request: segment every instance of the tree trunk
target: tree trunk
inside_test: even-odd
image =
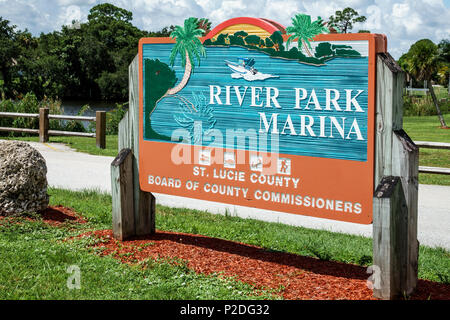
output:
[[[185,51],[186,56],[186,60],[185,71],[183,77],[181,81],[178,85],[173,88],[169,89],[165,95],[173,95],[177,93],[184,88],[187,83],[189,80],[192,70],[192,65],[190,60],[189,55],[187,51]]]
[[[302,43],[304,48],[305,48],[305,51],[309,57],[313,57],[312,53],[310,52],[308,46],[306,42],[302,39]]]
[[[450,97],[450,72],[448,75],[448,84],[447,89],[447,93]]]
[[[445,121],[443,117],[440,109],[438,103],[433,87],[431,81],[427,81],[427,85],[430,93],[432,97],[433,102],[436,108],[439,120],[441,124],[441,128],[447,128]]]

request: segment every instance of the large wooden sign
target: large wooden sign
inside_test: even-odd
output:
[[[146,191],[350,222],[368,224],[372,222],[374,179],[374,141],[376,53],[387,51],[385,36],[372,34],[326,34],[329,30],[321,20],[312,21],[308,16],[299,15],[292,19],[293,25],[287,28],[266,19],[238,18],[224,22],[205,35],[197,18],[187,19],[183,26],[177,27],[170,38],[143,38],[139,46],[140,127],[139,146],[139,176],[141,189]]]

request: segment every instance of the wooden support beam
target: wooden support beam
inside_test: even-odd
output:
[[[128,218],[133,221],[134,231],[133,235],[140,236],[153,234],[155,231],[155,198],[151,193],[145,192],[140,189],[139,178],[139,95],[138,78],[139,72],[138,57],[137,55],[129,67],[129,109],[119,124],[119,150],[126,148],[132,150],[130,158],[132,169],[132,175],[130,187],[133,189],[133,219],[128,214]],[[113,194],[113,203],[115,198],[119,194]]]
[[[39,139],[41,143],[45,143],[49,141],[49,136],[48,132],[49,128],[49,119],[48,117],[49,113],[49,109],[47,108],[40,108],[39,111]]]
[[[402,129],[403,122],[402,99],[402,95],[404,79],[404,74],[393,58],[387,53],[381,53],[377,55],[377,81],[376,104],[376,117],[375,166],[374,189],[375,189],[383,176],[392,175],[391,161],[392,155],[392,139],[393,131]]]
[[[374,288],[374,296],[383,299],[394,299],[406,295],[407,255],[408,257],[407,242],[403,240],[407,233],[408,225],[408,210],[406,201],[403,190],[401,179],[398,177],[389,176],[383,178],[375,192],[374,197],[373,244],[374,257],[373,258],[373,264],[379,267],[380,272],[377,276],[379,277],[379,286]]]
[[[403,192],[407,208],[407,218],[405,234],[401,235],[403,241],[406,247],[406,255],[404,263],[406,264],[406,274],[401,287],[404,294],[408,296],[413,293],[417,285],[418,267],[419,243],[417,239],[418,227],[418,177],[419,149],[410,138],[404,130],[395,130],[393,138],[392,165],[393,175],[400,177],[402,182]]]
[[[132,149],[122,149],[111,164],[111,175],[112,197],[112,213],[113,233],[114,239],[123,240],[135,235],[134,211],[134,199],[133,176]]]
[[[418,243],[417,238],[418,184],[418,155],[419,149],[402,128],[402,95],[404,74],[393,58],[387,53],[380,53],[377,58],[377,99],[376,106],[375,183],[376,189],[373,202],[373,257],[374,265],[378,266],[381,272],[382,279],[380,288],[374,290],[374,297],[385,299],[391,299],[412,294],[417,284]]]
[[[137,236],[152,234],[155,232],[155,198],[151,193],[145,192],[140,189],[139,176],[139,93],[139,58],[137,54],[129,67],[129,97],[128,126],[128,132],[129,138],[123,139],[129,142],[129,147],[133,149],[134,187],[135,220],[136,230],[136,234]]]

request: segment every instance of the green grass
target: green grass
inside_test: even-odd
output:
[[[450,129],[440,129],[440,123],[437,116],[435,115],[433,116],[412,116],[404,117],[403,122],[403,126],[404,130],[408,133],[412,140],[422,141],[445,142],[450,143]],[[450,113],[443,115],[446,122],[449,127],[450,125]]]
[[[135,265],[124,264],[109,256],[100,257],[88,246],[99,240],[92,238],[66,241],[66,239],[86,231],[111,227],[111,196],[90,191],[84,192],[75,192],[51,189],[51,203],[72,206],[89,219],[89,224],[77,225],[68,222],[62,227],[52,227],[41,221],[30,221],[19,218],[12,220],[0,220],[0,252],[2,268],[0,268],[0,299],[175,299],[179,300],[202,299],[259,299],[278,298],[270,293],[256,290],[251,286],[235,280],[217,275],[206,275],[198,274],[187,268],[185,264],[177,264],[161,260],[157,261],[147,260]],[[68,278],[71,274],[67,273],[68,266],[77,265],[81,273],[81,289],[68,289],[67,284]]]
[[[2,267],[0,271],[0,299],[183,299],[236,299],[263,298],[253,296],[254,291],[251,286],[229,279],[198,274],[181,265],[176,265],[163,261],[147,261],[135,266],[125,265],[110,257],[100,257],[91,253],[82,246],[86,241],[80,243],[62,242],[62,238],[72,233],[68,231],[60,231],[53,227],[48,227],[42,223],[22,221],[21,225],[0,226],[0,240]],[[81,290],[70,290],[67,286],[68,277],[67,268],[72,265],[80,267],[81,277]]]
[[[404,117],[403,127],[413,141],[429,141],[450,143],[450,129],[441,129],[437,116],[419,116],[414,117]],[[419,166],[445,167],[450,167],[450,150],[441,150],[421,148],[419,152]],[[450,176],[446,175],[428,174],[419,173],[419,183],[424,184],[450,185]],[[450,114],[444,114],[444,118],[448,126],[450,126]]]
[[[95,138],[81,137],[74,137],[52,136],[49,137],[49,143],[63,143],[78,151],[94,155],[109,156],[116,157],[118,153],[117,149],[118,147],[118,135],[106,135],[106,149],[101,149],[96,147],[96,142]],[[16,140],[25,141],[29,141],[38,142],[40,137],[34,136],[29,136],[27,137],[0,137],[0,139]]]
[[[0,219],[0,251],[2,268],[0,268],[0,299],[207,299],[279,299],[275,292],[257,291],[252,287],[235,280],[215,275],[196,274],[183,263],[176,265],[167,261],[148,260],[134,265],[123,264],[110,256],[99,257],[90,246],[100,240],[93,237],[67,241],[67,238],[92,230],[111,228],[111,196],[93,191],[77,192],[50,188],[51,204],[71,207],[88,219],[88,223],[83,225],[67,223],[60,227],[52,227],[40,221],[33,221],[17,218],[12,221]],[[157,229],[199,234],[261,246],[268,250],[294,253],[318,258],[367,266],[372,263],[372,240],[364,237],[334,233],[235,217],[230,215],[214,215],[206,212],[157,206]],[[448,283],[450,277],[450,256],[448,250],[420,246],[419,278]],[[68,289],[66,284],[69,275],[66,268],[76,264],[81,270],[81,289]]]

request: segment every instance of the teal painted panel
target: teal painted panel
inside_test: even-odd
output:
[[[144,105],[144,127],[148,127],[151,119],[151,128],[157,135],[171,137],[175,130],[184,128],[191,133],[192,143],[207,146],[218,146],[237,149],[256,150],[247,140],[245,145],[225,140],[227,131],[240,129],[248,134],[254,133],[260,137],[260,131],[278,132],[279,142],[279,153],[337,159],[367,161],[368,77],[368,58],[335,58],[320,66],[303,64],[296,61],[273,58],[264,53],[239,47],[206,47],[206,58],[202,58],[200,66],[196,66],[186,86],[174,97],[167,97],[160,100],[151,114],[152,106]],[[240,78],[227,66],[226,61],[237,62],[239,58],[250,58],[254,59],[259,79],[269,77],[263,81],[249,75]],[[170,52],[174,44],[144,44],[142,59],[157,59],[168,65]],[[336,102],[341,110],[338,110],[330,100],[328,109],[326,89],[338,90],[340,97]],[[183,78],[184,70],[181,66],[181,60],[178,56],[173,66],[178,82]],[[208,136],[215,132],[210,130],[219,130],[225,139],[212,143]],[[301,98],[306,91],[306,98],[300,101],[300,108],[296,108],[296,87]],[[145,134],[144,140],[173,142]],[[145,87],[152,89],[152,84],[145,83],[146,76],[144,68],[144,102],[147,94]],[[271,107],[267,106],[267,90],[272,97],[278,92],[276,99],[269,99]],[[202,133],[202,140],[194,132],[200,122],[202,129],[195,132]],[[237,86],[242,99],[241,104],[233,86]],[[251,97],[252,87],[255,93],[259,93],[259,99]],[[318,106],[314,102],[313,89],[316,95]],[[345,111],[347,107],[347,99],[350,104],[349,111]],[[219,87],[222,93],[214,96]],[[229,99],[225,96],[229,85]],[[262,103],[262,107],[252,106],[252,102],[258,105]],[[334,91],[332,91],[329,98],[334,99]],[[272,127],[276,117],[277,128]],[[265,126],[265,118],[268,125],[272,118],[270,127]],[[248,90],[242,98],[246,86]],[[310,100],[309,109],[305,107]],[[237,136],[246,137],[238,132]],[[194,103],[195,110],[189,103]]]

